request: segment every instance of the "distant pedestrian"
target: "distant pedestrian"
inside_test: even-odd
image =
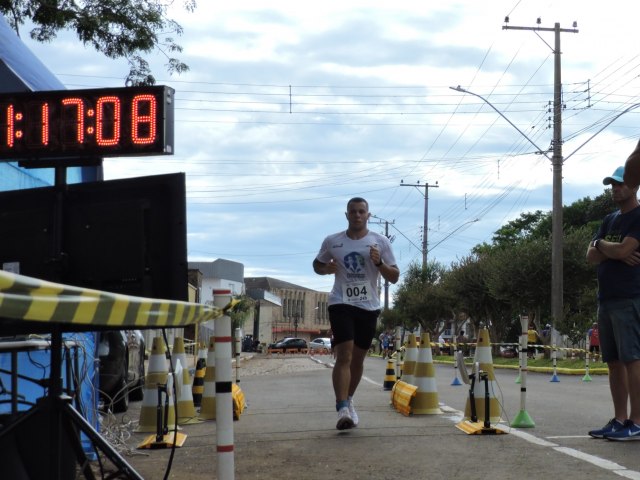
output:
[[[589,352],[592,353],[599,354],[600,350],[600,343],[598,325],[595,321],[591,327],[588,331],[589,347]]]
[[[456,338],[457,349],[462,351],[463,352],[463,356],[467,356],[469,353],[468,339],[466,335],[464,330],[460,330],[457,337]]]
[[[391,337],[388,332],[386,332],[383,337],[383,341],[382,346],[383,350],[382,357],[383,359],[388,358],[390,358],[390,349]]]
[[[615,416],[602,428],[587,432],[593,437],[619,441],[640,439],[640,251],[640,204],[637,199],[638,183],[633,188],[623,183],[624,167],[618,167],[612,175],[604,179],[603,184],[611,186],[612,198],[620,210],[606,216],[587,249],[587,261],[597,266],[598,290],[598,322],[599,340],[603,361],[607,363],[609,371],[609,382]]]
[[[530,358],[534,357],[537,350],[536,346],[538,343],[539,337],[534,325],[530,324],[527,333],[527,349],[528,357]]]
[[[320,275],[334,275],[334,284],[328,299],[329,318],[334,337],[334,348],[336,359],[332,374],[332,379],[338,415],[337,429],[342,430],[356,427],[359,420],[353,404],[353,396],[362,377],[365,357],[374,337],[380,309],[380,302],[377,289],[378,279],[380,275],[387,281],[395,284],[399,278],[399,272],[388,237],[368,230],[369,206],[365,199],[357,197],[348,201],[346,215],[348,226],[347,230],[326,237],[317,256],[313,262],[313,270]]]

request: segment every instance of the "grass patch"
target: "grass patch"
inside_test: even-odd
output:
[[[556,364],[557,368],[568,369],[585,369],[585,360],[577,358],[575,359],[557,359]],[[493,365],[503,365],[515,368],[519,368],[519,362],[518,358],[513,358],[493,357]],[[527,364],[528,367],[542,367],[553,368],[553,363],[551,358],[539,358],[537,359],[528,359]],[[434,361],[451,362],[454,360],[452,356],[433,356]],[[607,368],[606,364],[599,362],[589,362],[589,368]],[[466,364],[471,365],[473,360],[469,358],[464,360]]]

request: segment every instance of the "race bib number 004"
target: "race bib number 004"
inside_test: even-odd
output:
[[[370,288],[370,284],[367,282],[351,282],[343,285],[343,301],[348,303],[365,302],[369,301],[371,297]]]

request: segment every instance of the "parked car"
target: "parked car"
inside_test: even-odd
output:
[[[138,401],[143,399],[144,393],[145,365],[145,344],[143,334],[138,330],[106,330],[99,332],[98,340],[99,374],[99,390],[106,409],[110,409],[115,413],[127,412],[129,405],[129,400]]]
[[[518,350],[517,346],[501,346],[500,349],[500,356],[504,358],[516,358],[518,355]]]
[[[331,352],[332,347],[331,343],[331,339],[326,337],[319,337],[321,338],[316,338],[309,342],[308,347],[311,352],[318,351],[323,353],[327,353]]]
[[[291,350],[300,352],[302,350],[308,348],[307,341],[301,338],[289,337],[276,342],[269,345],[269,349],[280,349],[285,352]]]

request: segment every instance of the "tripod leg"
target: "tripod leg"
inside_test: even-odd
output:
[[[109,443],[96,432],[93,428],[68,402],[64,402],[62,407],[71,420],[75,423],[79,430],[89,437],[94,446],[102,452],[119,470],[123,474],[129,479],[136,480],[144,480],[120,455]]]
[[[474,390],[475,384],[475,375],[471,375],[470,377],[471,381],[469,393],[470,400],[471,420],[474,424],[478,420],[476,407]]]
[[[485,411],[484,428],[490,428],[490,401],[488,385],[488,374],[484,374],[483,379],[484,380],[485,392],[484,399],[485,397]]]

